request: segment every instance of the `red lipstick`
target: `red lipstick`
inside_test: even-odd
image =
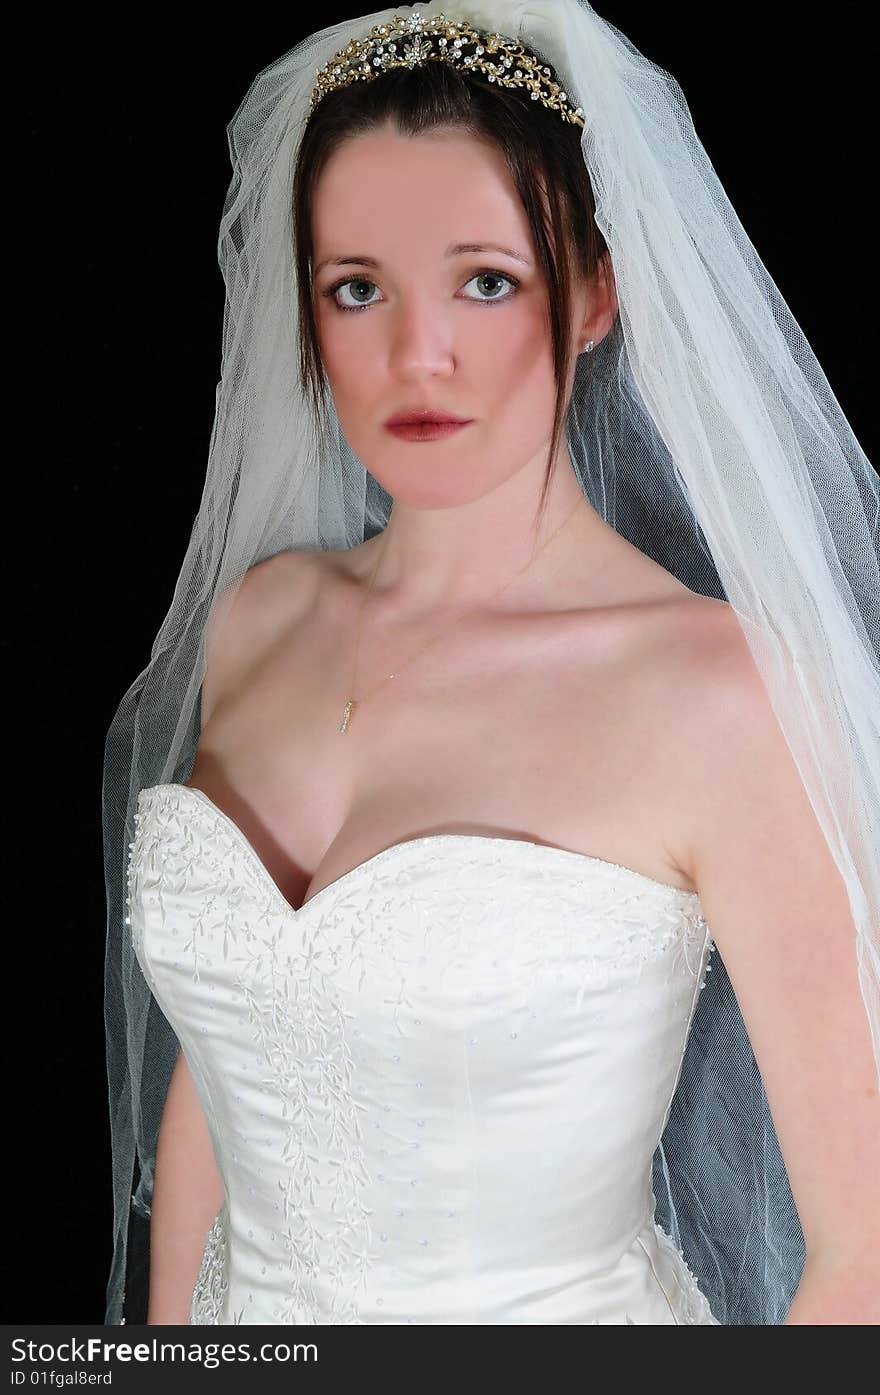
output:
[[[468,424],[470,420],[440,409],[402,409],[388,419],[385,424],[387,429],[397,436],[407,440],[420,441],[440,439],[450,436]]]

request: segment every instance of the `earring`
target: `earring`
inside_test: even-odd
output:
[[[590,353],[594,349],[595,345],[592,339],[583,347],[582,352]]]

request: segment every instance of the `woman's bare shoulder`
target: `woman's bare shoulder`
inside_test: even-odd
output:
[[[670,680],[670,691],[674,691],[677,711],[681,714],[686,707],[693,724],[700,714],[707,714],[711,724],[743,686],[760,684],[760,679],[740,617],[729,601],[692,593],[674,599],[665,610],[665,624],[656,625],[651,653],[653,657],[659,656]]]
[[[695,595],[693,601],[685,607],[686,622],[695,641],[693,651],[695,661],[701,666],[706,686],[711,685],[725,701],[731,690],[731,686],[760,685],[761,681],[743,623],[737,611],[728,601]],[[701,698],[707,696],[704,688],[701,692]]]
[[[320,549],[308,550],[286,549],[275,554],[250,567],[242,579],[243,586],[246,586],[249,600],[285,602],[297,598],[304,602],[309,597],[309,588],[314,586],[322,559],[325,555]]]
[[[212,606],[208,622],[209,644],[223,631],[229,631],[229,637],[245,641],[255,625],[257,638],[281,618],[293,618],[307,608],[314,596],[321,554],[309,551],[285,550],[254,564],[244,574],[219,592]]]
[[[219,591],[212,605],[207,619],[205,649],[206,666],[202,684],[202,726],[220,698],[272,644],[281,632],[307,613],[314,600],[321,571],[321,551],[285,550],[260,561]]]

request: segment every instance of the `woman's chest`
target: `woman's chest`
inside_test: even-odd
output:
[[[638,638],[571,622],[500,639],[460,636],[442,653],[429,653],[397,672],[375,656],[364,668],[364,682],[351,693],[345,666],[317,647],[260,666],[203,732],[191,783],[201,787],[238,823],[291,903],[297,905],[384,847],[428,833],[461,833],[531,840],[605,859],[685,889],[693,885],[670,857],[683,789],[672,691],[664,682],[661,663],[641,655]],[[340,730],[349,696],[357,702],[345,731]]]

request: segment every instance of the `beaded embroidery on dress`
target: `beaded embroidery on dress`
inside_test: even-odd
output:
[[[668,1115],[712,942],[696,895],[597,858],[517,839],[458,834],[421,836],[387,848],[316,893],[298,910],[291,908],[239,828],[199,790],[169,783],[141,790],[127,875],[132,944],[149,986],[180,1041],[206,1114],[225,1198],[208,1234],[190,1309],[192,1324],[718,1324],[677,1246],[654,1221],[651,1162]]]

